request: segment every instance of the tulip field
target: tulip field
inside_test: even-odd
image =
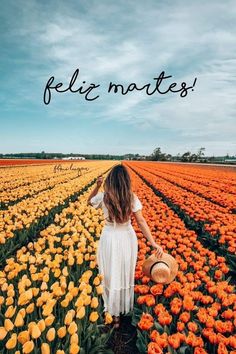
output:
[[[0,353],[85,354],[113,353],[184,354],[236,354],[236,169],[221,167],[140,161],[76,161],[72,162],[25,160],[5,164],[1,159],[0,169]],[[139,249],[135,275],[135,303],[131,316],[132,324],[136,329],[136,347],[131,350],[111,347],[109,339],[114,333],[111,314],[107,312],[103,317],[102,282],[104,276],[97,271],[96,252],[104,221],[102,209],[97,209],[87,205],[87,199],[95,185],[98,176],[106,176],[110,169],[120,162],[128,168],[132,180],[133,190],[138,196],[143,206],[142,212],[155,240],[165,251],[175,257],[179,265],[179,271],[174,281],[168,285],[157,284],[142,273],[143,260],[153,252],[151,245],[142,234],[132,214],[132,223],[137,235]]]

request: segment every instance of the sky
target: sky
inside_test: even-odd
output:
[[[0,153],[31,152],[48,152],[110,154],[138,153],[142,155],[151,154],[155,148],[160,147],[162,151],[173,155],[190,151],[196,153],[200,147],[205,147],[205,155],[236,155],[236,2],[232,0],[221,1],[185,0],[166,1],[154,0],[113,1],[45,0],[2,0],[0,16]],[[135,90],[124,95],[107,91],[110,82],[121,84],[127,88],[130,83],[135,83],[139,88],[149,83],[155,89],[155,79],[163,72],[170,77],[162,82],[161,90],[166,91],[171,83],[176,82],[179,89],[184,81],[189,87],[197,77],[194,91],[190,90],[184,98],[178,93],[172,93],[147,95],[144,90]],[[43,100],[45,87],[50,77],[54,76],[54,84],[63,83],[63,89],[67,89],[75,69],[79,69],[79,74],[73,88],[79,88],[85,80],[85,89],[92,83],[100,86],[92,91],[100,96],[93,101],[85,101],[85,95],[69,92],[59,93],[51,89],[51,102],[46,106]]]

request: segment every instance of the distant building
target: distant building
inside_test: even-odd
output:
[[[224,159],[224,162],[236,162],[236,159],[234,158],[230,159]]]
[[[81,156],[69,156],[71,157],[65,157],[61,159],[63,160],[85,160],[85,157]]]
[[[146,156],[139,156],[135,158],[138,160],[146,160]]]

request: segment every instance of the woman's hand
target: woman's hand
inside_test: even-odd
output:
[[[161,246],[155,243],[152,245],[155,249],[156,247],[156,256],[160,258],[162,257],[164,251],[163,250]]]
[[[102,187],[101,186],[103,182],[103,177],[101,176],[99,177],[98,177],[96,182],[98,187]]]

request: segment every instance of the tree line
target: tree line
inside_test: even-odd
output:
[[[150,155],[130,154],[117,155],[107,154],[84,154],[72,153],[68,154],[60,153],[48,153],[44,151],[36,153],[20,153],[4,154],[0,154],[0,158],[35,159],[58,159],[74,157],[82,156],[86,159],[93,160],[135,160],[158,161],[169,161],[192,162],[224,162],[225,159],[234,161],[236,160],[236,156],[229,156],[228,154],[225,156],[205,156],[205,147],[200,147],[196,153],[192,153],[191,151],[187,151],[182,154],[172,155],[168,153],[162,152],[161,147],[157,147]]]

